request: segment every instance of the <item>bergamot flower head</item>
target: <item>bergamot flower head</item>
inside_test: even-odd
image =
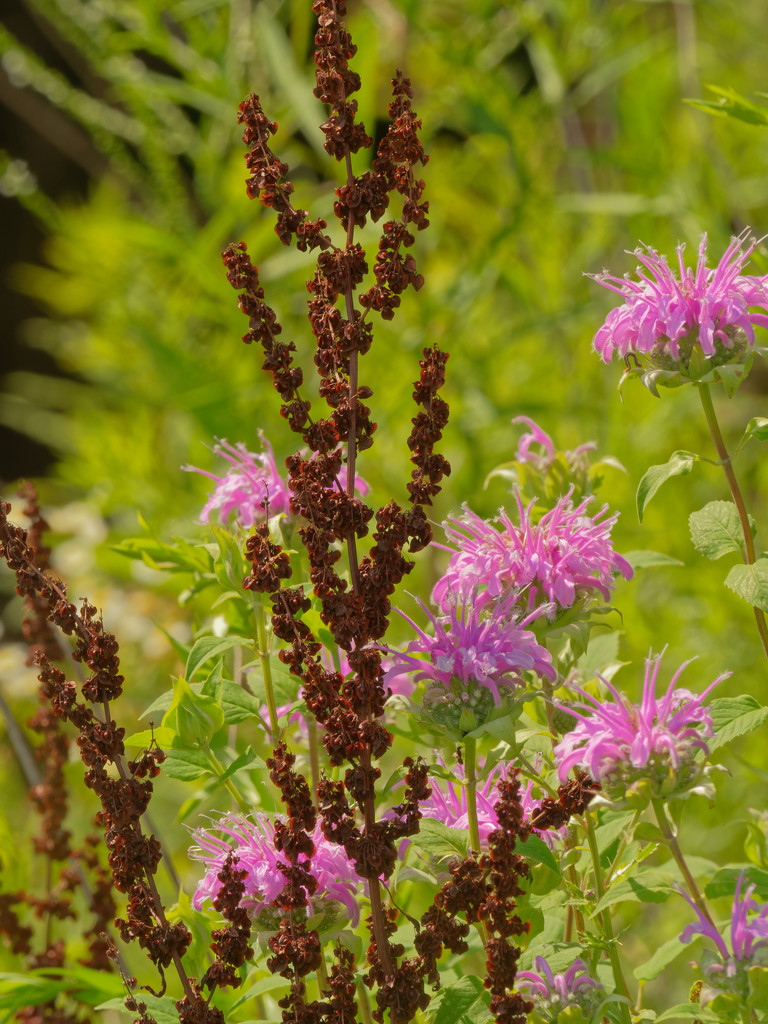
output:
[[[711,939],[717,948],[717,954],[705,954],[702,970],[705,978],[705,984],[700,997],[702,1003],[712,1002],[719,994],[731,995],[746,1010],[752,1009],[748,1004],[750,993],[750,971],[754,968],[765,971],[768,966],[768,905],[761,906],[752,898],[756,887],[752,884],[748,885],[743,896],[744,873],[742,871],[737,882],[733,901],[730,928],[731,952],[719,931],[684,890],[677,888],[696,913],[698,920],[686,927],[680,936],[680,942],[689,943],[696,932]]]
[[[570,491],[536,522],[533,518],[533,502],[525,508],[517,492],[518,520],[516,524],[502,509],[492,521],[484,520],[465,505],[460,516],[450,518],[443,526],[451,544],[448,570],[435,586],[432,598],[445,612],[456,601],[466,601],[470,595],[483,606],[516,591],[528,613],[547,603],[550,620],[582,599],[598,594],[608,601],[616,573],[630,579],[633,571],[628,562],[614,550],[610,534],[619,514],[607,515],[607,504],[594,515],[588,515],[589,497],[574,507]]]
[[[463,768],[457,767],[456,771],[459,781],[441,780],[431,776],[429,781],[431,796],[419,806],[422,816],[440,821],[450,828],[468,831],[469,827],[466,787],[462,783],[464,776]],[[507,779],[511,765],[498,764],[483,778],[483,764],[479,765],[479,775],[482,780],[477,786],[476,795],[478,826],[481,843],[485,846],[491,833],[500,827],[495,807],[499,800],[498,786],[501,781]],[[541,802],[533,796],[534,784],[530,779],[525,787],[518,790],[524,823],[530,826],[533,815],[540,809]],[[566,837],[567,829],[533,830],[551,847]],[[534,769],[540,770],[541,759],[534,760]]]
[[[699,695],[677,686],[679,677],[690,662],[685,662],[674,674],[664,695],[657,698],[656,687],[663,652],[657,658],[650,655],[646,662],[642,701],[639,705],[632,704],[606,680],[601,679],[613,698],[613,702],[598,699],[579,689],[586,703],[557,705],[559,709],[578,719],[575,729],[565,735],[554,751],[559,767],[559,781],[565,782],[572,768],[577,767],[587,771],[602,787],[601,797],[615,804],[644,802],[651,798],[683,797],[693,792],[709,792],[704,761],[710,750],[705,740],[713,736],[712,718],[703,701],[711,689],[731,673],[723,673]]]
[[[290,494],[286,484],[278,472],[272,447],[263,433],[259,431],[262,452],[254,454],[241,442],[233,445],[221,438],[213,447],[214,452],[230,464],[229,470],[222,476],[191,466],[181,467],[187,471],[197,472],[214,480],[216,484],[200,514],[200,522],[208,523],[213,511],[218,510],[221,521],[225,524],[234,513],[237,521],[243,528],[249,528],[267,515],[290,514]]]
[[[258,926],[265,930],[277,928],[281,912],[271,904],[289,881],[279,866],[285,863],[285,856],[276,850],[274,824],[264,814],[256,814],[253,819],[235,815],[225,815],[211,827],[195,829],[192,834],[197,845],[190,850],[190,856],[206,865],[205,874],[198,884],[192,902],[195,909],[201,909],[205,901],[215,899],[222,884],[217,877],[230,853],[235,855],[237,868],[246,870],[245,891],[242,903],[251,913]],[[314,852],[311,858],[311,872],[319,885],[307,905],[307,916],[323,912],[323,927],[346,919],[355,927],[359,921],[358,878],[342,847],[330,843],[323,835],[319,821],[312,836]],[[307,861],[302,853],[299,860]]]
[[[524,618],[516,605],[516,594],[484,611],[478,602],[470,601],[460,607],[453,605],[444,616],[434,616],[421,601],[417,601],[432,626],[433,634],[428,634],[403,614],[418,636],[402,650],[385,649],[391,660],[383,681],[411,671],[415,682],[424,682],[423,710],[434,723],[462,734],[474,730],[511,699],[524,683],[524,673],[533,673],[554,681],[556,674],[549,653],[526,627],[540,614],[540,609]]]
[[[721,380],[733,391],[748,370],[755,339],[754,326],[768,327],[768,283],[765,277],[742,274],[745,263],[759,242],[746,230],[732,240],[715,268],[707,267],[707,235],[701,238],[695,270],[684,264],[684,244],[677,245],[678,276],[669,266],[665,257],[649,246],[641,245],[634,253],[641,265],[637,270],[637,280],[617,277],[607,272],[589,276],[622,297],[624,302],[610,312],[594,339],[594,347],[607,363],[617,354],[625,358],[634,356],[639,365],[635,371],[654,394],[659,383],[674,387],[689,381]]]
[[[590,976],[588,965],[579,958],[563,973],[554,974],[545,958],[537,956],[535,960],[536,971],[517,971],[516,984],[521,994],[532,1000],[534,1005],[534,1020],[547,1024],[557,1024],[560,1014],[569,1007],[581,1009],[581,1019],[586,1022],[591,1021],[595,1012],[605,999],[606,993],[601,983]]]

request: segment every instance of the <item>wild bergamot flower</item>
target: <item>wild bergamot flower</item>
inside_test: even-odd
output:
[[[701,996],[701,1002],[710,1002],[720,993],[729,994],[744,1004],[750,997],[750,981],[749,972],[751,968],[768,968],[768,905],[761,906],[752,898],[755,888],[754,883],[748,886],[742,899],[741,895],[744,878],[742,871],[737,882],[732,908],[730,932],[732,953],[719,932],[687,893],[680,889],[680,893],[696,912],[698,920],[686,927],[680,936],[680,942],[689,943],[696,932],[714,941],[718,955],[705,954],[704,962],[701,966],[706,980]]]
[[[430,777],[430,797],[419,806],[422,816],[440,821],[448,827],[468,831],[469,821],[465,786],[458,782]],[[483,767],[481,763],[479,773],[482,780],[477,786],[476,793],[478,828],[481,842],[486,845],[489,834],[500,827],[495,807],[499,800],[498,788],[499,782],[507,778],[510,766],[505,764],[496,765],[483,779]],[[532,818],[542,803],[533,796],[534,783],[530,779],[525,787],[520,789],[519,794],[524,822],[530,824]],[[566,828],[558,829],[535,830],[537,834],[550,846],[565,838]],[[463,774],[463,769],[457,768],[456,773],[460,778]],[[539,771],[540,764],[537,760],[533,766]]]
[[[642,700],[639,706],[632,704],[606,680],[601,680],[614,698],[612,702],[596,698],[579,689],[587,703],[559,705],[561,709],[578,720],[576,727],[564,737],[554,750],[561,782],[565,782],[572,768],[581,767],[602,785],[603,793],[611,802],[622,803],[635,791],[639,796],[671,798],[697,791],[705,776],[704,758],[710,751],[705,739],[713,736],[712,718],[702,702],[711,689],[731,673],[723,673],[700,694],[676,687],[679,677],[690,661],[684,663],[674,674],[665,694],[657,698],[655,690],[661,660],[660,656],[647,658]]]
[[[578,1007],[582,1012],[582,1020],[590,1021],[598,1007],[605,999],[606,993],[601,983],[590,976],[588,965],[579,958],[563,973],[554,974],[545,958],[538,956],[535,960],[536,971],[517,971],[516,984],[521,994],[534,1002],[534,1020],[555,1024],[559,1019],[560,1013],[570,1007]]]
[[[574,508],[568,492],[535,523],[532,517],[533,503],[526,508],[517,494],[519,523],[514,522],[502,509],[493,521],[484,520],[465,505],[461,516],[450,518],[443,526],[452,546],[445,549],[451,552],[448,570],[433,589],[433,599],[445,612],[455,601],[465,601],[470,597],[481,606],[516,591],[523,606],[528,612],[545,604],[549,605],[548,617],[553,620],[559,611],[571,607],[581,599],[598,593],[607,601],[614,584],[614,573],[629,579],[633,571],[628,562],[614,551],[610,533],[618,517],[617,513],[606,517],[607,505],[593,515],[588,515],[589,497]]]
[[[701,380],[711,371],[726,365],[743,363],[755,343],[754,326],[768,327],[768,282],[765,277],[742,274],[744,265],[758,242],[745,231],[732,240],[716,267],[707,267],[706,234],[701,239],[695,271],[685,266],[683,255],[685,244],[677,246],[679,277],[668,265],[665,257],[649,246],[640,246],[634,253],[641,265],[637,271],[638,281],[617,277],[606,272],[589,276],[622,297],[625,302],[610,312],[594,339],[595,349],[607,363],[618,353],[622,358],[634,353],[643,368],[668,374],[659,378],[669,384],[679,384],[687,380]]]
[[[243,816],[225,815],[211,827],[195,829],[192,834],[197,845],[190,850],[190,856],[206,865],[205,874],[198,884],[192,902],[195,909],[201,909],[204,902],[215,898],[222,884],[217,877],[230,853],[235,855],[237,868],[247,870],[243,903],[252,913],[254,920],[265,929],[276,927],[281,912],[270,905],[288,882],[279,865],[286,862],[285,855],[275,850],[274,824],[264,814],[257,814],[252,820]],[[359,920],[358,888],[359,880],[343,848],[324,839],[319,821],[312,836],[314,851],[311,860],[311,871],[318,884],[307,914],[323,912],[328,925],[342,918],[356,927]]]
[[[390,679],[409,671],[414,674],[414,681],[426,683],[422,707],[435,723],[466,733],[478,727],[523,684],[523,674],[529,672],[554,680],[556,673],[549,653],[526,627],[540,612],[522,618],[514,594],[485,612],[476,601],[449,608],[447,616],[434,616],[422,602],[417,601],[431,624],[434,635],[430,635],[405,616],[418,636],[401,651],[385,649],[390,658],[384,680],[385,687]]]
[[[212,450],[230,464],[230,469],[222,476],[191,466],[181,467],[187,471],[198,472],[215,481],[216,485],[200,514],[200,521],[207,524],[213,511],[218,510],[222,522],[226,523],[234,512],[241,527],[250,528],[257,521],[265,517],[267,504],[270,515],[290,514],[289,500],[290,494],[286,484],[278,472],[272,447],[263,434],[259,432],[263,452],[255,454],[250,452],[242,441],[234,445],[221,438]]]

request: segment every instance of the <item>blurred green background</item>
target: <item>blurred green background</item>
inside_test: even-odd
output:
[[[437,522],[464,500],[486,515],[508,500],[500,481],[483,484],[493,466],[512,457],[520,431],[508,422],[514,415],[532,415],[562,448],[593,440],[627,468],[610,474],[600,496],[622,511],[614,534],[619,551],[649,547],[680,559],[686,567],[646,570],[616,591],[623,617],[622,657],[635,663],[668,644],[670,667],[699,654],[687,684],[696,689],[727,668],[735,671],[734,689],[765,697],[765,674],[750,608],[721,587],[730,562],[704,563],[689,543],[686,516],[710,499],[727,497],[717,469],[699,463],[691,477],[668,483],[638,524],[633,492],[644,470],[682,448],[713,456],[695,392],[666,392],[659,401],[633,383],[618,397],[619,368],[601,364],[590,343],[613,296],[582,276],[607,267],[619,274],[635,269],[630,250],[641,240],[671,255],[679,240],[694,254],[700,234],[707,231],[715,262],[734,232],[768,230],[768,136],[761,127],[707,115],[684,100],[706,97],[709,83],[751,94],[764,87],[768,48],[762,0],[682,2],[371,0],[350,5],[348,24],[359,50],[354,65],[364,79],[359,108],[370,132],[382,133],[394,67],[411,74],[429,162],[426,169],[431,225],[414,248],[426,285],[407,296],[392,323],[379,323],[360,378],[374,387],[375,446],[360,460],[377,504],[404,497],[409,465],[405,446],[420,347],[434,342],[451,352],[446,396],[453,410],[444,445],[454,470],[433,513]],[[312,16],[308,0],[274,3],[251,0],[26,0],[22,17],[0,17],[1,100],[46,141],[26,165],[10,147],[0,154],[1,200],[30,212],[44,239],[34,256],[11,257],[6,284],[33,301],[37,312],[20,326],[20,339],[41,363],[3,376],[0,421],[51,449],[56,459],[38,485],[58,536],[56,569],[73,580],[72,594],[88,593],[119,631],[130,689],[125,707],[141,710],[167,682],[171,656],[157,620],[183,639],[187,625],[155,575],[113,553],[110,545],[138,531],[138,511],[158,536],[204,536],[195,521],[206,495],[205,478],[179,471],[184,462],[214,469],[209,446],[217,436],[255,446],[263,428],[282,461],[294,445],[257,352],[239,343],[246,326],[218,255],[229,241],[246,239],[270,300],[308,371],[313,357],[304,308],[312,258],[281,247],[270,216],[246,198],[237,104],[252,89],[281,127],[273,147],[290,165],[299,203],[327,219],[340,168],[326,159],[317,126],[324,114],[312,96]],[[45,152],[69,131],[80,140],[85,187],[78,196],[43,187]],[[766,415],[767,372],[759,364],[735,400],[717,399],[726,437],[732,444],[751,415]],[[35,679],[20,667],[19,607],[7,605],[1,681],[7,695],[31,704]],[[768,467],[751,441],[736,464],[761,536],[765,536]],[[742,834],[708,834],[711,856],[740,847]],[[425,554],[408,590],[427,589],[435,555]],[[625,688],[639,687],[640,672],[630,668],[620,677]],[[376,226],[364,230],[363,241],[376,248]],[[768,271],[765,257],[755,256],[752,272]],[[7,751],[2,771],[17,772]]]

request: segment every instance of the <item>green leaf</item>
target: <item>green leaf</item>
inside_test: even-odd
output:
[[[642,843],[664,843],[664,837],[659,826],[651,822],[641,822],[634,828],[633,838]]]
[[[248,746],[236,759],[229,764],[217,781],[221,785],[239,771],[254,764],[258,767],[267,768],[264,760],[256,754],[251,746]]]
[[[178,1024],[178,1012],[175,1007],[176,998],[167,996],[160,997],[154,996],[142,990],[140,994],[141,1001],[145,1003],[150,1014],[157,1024]],[[99,1010],[117,1009],[125,1011],[124,998],[115,998],[101,1004],[94,1009]]]
[[[172,748],[166,751],[167,757],[162,766],[163,772],[170,777],[184,781],[193,781],[206,774],[212,774],[208,761],[207,754],[200,750]]]
[[[623,556],[629,563],[634,570],[644,569],[654,567],[684,566],[684,562],[667,555],[651,550],[642,549],[624,552]]]
[[[468,851],[469,835],[467,830],[450,828],[438,820],[427,818],[422,818],[419,824],[419,833],[411,839],[412,845],[416,848],[441,861],[447,859],[465,859]]]
[[[224,718],[226,724],[236,724],[254,717],[258,717],[262,703],[258,698],[230,680],[222,680],[222,691]]]
[[[691,452],[681,450],[674,452],[666,464],[650,466],[638,484],[636,499],[638,518],[642,522],[645,509],[664,482],[674,476],[690,474],[695,462],[700,461],[701,457]]]
[[[471,975],[467,975],[445,988],[433,1024],[457,1024],[461,1019],[482,996],[484,992],[483,982],[477,977]]]
[[[612,885],[598,902],[593,911],[594,916],[608,907],[622,901],[650,903],[660,903],[665,901],[670,892],[674,891],[674,880],[673,875],[653,868],[635,872],[631,877],[624,878]]]
[[[725,744],[758,728],[768,719],[768,707],[762,706],[752,695],[744,694],[739,696],[718,698],[712,701],[709,708],[715,734],[713,738],[707,741],[711,752],[718,749]]]
[[[768,110],[753,103],[733,88],[710,85],[706,85],[707,89],[719,97],[717,101],[686,99],[685,103],[717,116],[728,116],[753,125],[762,126],[768,125]]]
[[[736,454],[749,438],[753,438],[760,441],[764,440],[768,440],[768,418],[760,417],[753,417],[748,423],[736,449]]]
[[[246,647],[253,650],[253,640],[246,637],[234,635],[229,635],[223,637],[207,636],[199,638],[194,644],[188,656],[185,674],[189,681],[205,662],[235,647]]]
[[[699,510],[692,513],[689,517],[689,525],[692,542],[698,551],[710,560],[716,560],[726,554],[734,551],[743,555],[743,536],[738,511],[734,503],[727,501],[712,501]],[[754,526],[750,523],[754,537]]]
[[[725,580],[726,586],[754,607],[768,612],[768,558],[761,556],[756,562],[750,565],[737,565],[732,567]]]
[[[0,976],[0,1009],[14,1010],[40,1005],[53,999],[66,987],[66,983],[58,979],[7,972],[2,972]]]
[[[722,1017],[702,1005],[690,1003],[678,1004],[666,1010],[656,1018],[655,1024],[659,1024],[663,1021],[686,1020],[699,1021],[703,1024],[723,1024]]]
[[[745,883],[742,887],[742,895],[747,884],[754,884],[756,895],[763,900],[768,896],[768,871],[751,865],[746,867],[733,866],[719,869],[706,886],[704,891],[707,898],[712,899],[734,895],[739,877],[743,874]]]
[[[650,958],[634,969],[634,974],[638,981],[645,982],[655,979],[666,967],[685,951],[690,948],[680,941],[679,937],[675,936],[658,947]]]
[[[520,846],[519,851],[522,856],[527,859],[543,865],[559,875],[561,874],[559,866],[552,852],[545,842],[538,836],[531,834],[524,843]]]
[[[151,730],[147,730],[135,733],[125,738],[124,743],[126,747],[145,749],[149,748],[154,740],[158,747],[164,750],[172,746],[176,733],[174,729],[166,727],[158,726]]]

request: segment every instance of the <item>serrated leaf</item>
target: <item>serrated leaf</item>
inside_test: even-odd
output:
[[[468,974],[445,988],[433,1024],[457,1024],[484,992],[483,982],[478,978]]]
[[[634,969],[634,974],[638,981],[645,982],[655,979],[666,967],[685,951],[689,951],[689,947],[681,942],[678,935],[659,946],[650,958]]]
[[[229,680],[222,680],[222,692],[224,716],[226,724],[236,724],[254,717],[258,717],[262,702],[255,696],[247,691],[241,686]]]
[[[207,755],[202,750],[182,749],[176,749],[172,748],[166,751],[167,756],[162,767],[163,772],[170,777],[184,781],[193,781],[206,774],[212,774],[208,761]]]
[[[651,550],[642,549],[624,552],[623,556],[629,563],[634,570],[644,569],[654,567],[682,566],[686,563],[667,555]]]
[[[666,464],[650,466],[642,478],[638,486],[636,498],[638,517],[641,522],[646,508],[663,483],[675,476],[690,474],[695,462],[700,460],[700,456],[690,452],[681,450],[673,453]]]
[[[732,567],[725,580],[726,586],[754,607],[768,612],[768,558],[762,557],[750,565],[737,565]]]
[[[205,662],[226,652],[236,647],[242,647],[253,648],[253,640],[246,637],[234,635],[228,635],[223,637],[207,636],[199,638],[194,644],[188,656],[185,673],[188,682]]]
[[[422,818],[419,824],[419,833],[411,839],[411,844],[416,848],[441,861],[447,859],[465,859],[468,851],[469,836],[468,831],[450,828],[438,820],[427,818]]]
[[[692,513],[689,517],[689,525],[692,542],[698,551],[710,560],[716,560],[726,554],[735,551],[743,555],[743,536],[737,508],[733,502],[723,501],[712,501],[699,510]],[[751,528],[754,536],[754,527]]]
[[[674,879],[671,874],[655,869],[648,869],[634,872],[631,877],[624,878],[612,885],[595,906],[593,914],[597,914],[608,907],[620,902],[660,903],[665,901],[670,892],[674,891]]]
[[[763,706],[751,695],[744,694],[739,696],[718,698],[712,701],[708,709],[712,718],[715,737],[707,741],[711,752],[740,736],[744,735],[759,727],[768,720],[768,707]]]

